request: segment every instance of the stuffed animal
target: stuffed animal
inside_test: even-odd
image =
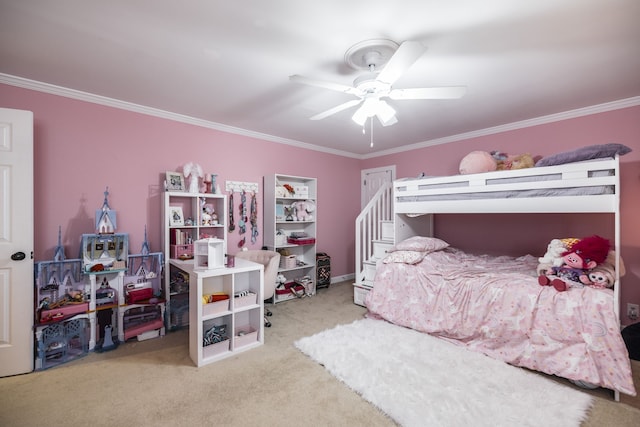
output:
[[[534,158],[528,153],[523,154],[515,155],[509,155],[503,162],[498,162],[497,166],[497,170],[514,170],[519,169],[530,168],[534,166]]]
[[[312,221],[313,217],[312,212],[315,211],[315,203],[309,199],[304,201],[297,201],[292,203],[291,206],[295,211],[294,217],[295,221]]]
[[[202,225],[217,225],[218,221],[217,215],[212,204],[207,203],[203,205],[201,216]]]
[[[528,153],[516,155],[512,155],[504,153],[497,151],[493,151],[490,153],[496,162],[496,170],[511,170],[528,168],[533,167],[535,163],[533,157]]]
[[[589,271],[588,276],[589,281],[588,285],[593,287],[602,289],[607,288],[613,288],[615,283],[616,274],[615,273],[615,260],[616,254],[614,250],[610,250],[606,259],[603,263],[599,264],[591,270]],[[624,276],[626,271],[622,259],[620,259],[619,269],[620,271],[620,277]]]
[[[554,266],[544,275],[538,276],[538,281],[541,286],[553,286],[557,291],[562,292],[573,286],[578,286],[590,284],[588,275],[589,271],[605,261],[609,252],[610,244],[608,240],[596,235],[581,239],[563,253],[562,257],[563,263],[561,266]]]
[[[498,168],[495,159],[489,152],[483,151],[472,151],[461,160],[459,167],[460,174],[470,174],[494,171]]]
[[[287,282],[287,278],[282,274],[278,274],[276,278],[276,284],[279,285],[283,285]]]
[[[562,255],[574,245],[580,239],[574,238],[565,238],[563,239],[552,239],[547,246],[547,250],[543,257],[538,258],[539,264],[537,268],[537,275],[546,275],[552,267],[560,267],[563,263]]]

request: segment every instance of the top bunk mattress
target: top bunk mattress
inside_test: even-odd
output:
[[[432,213],[487,212],[505,213],[516,212],[615,212],[618,206],[619,168],[619,158],[609,158],[566,164],[562,165],[444,177],[409,178],[395,181],[393,186],[395,213]]]

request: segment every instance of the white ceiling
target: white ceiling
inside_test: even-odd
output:
[[[313,2],[297,0],[121,0],[99,1],[75,0],[0,0],[0,81],[36,81],[186,116],[213,127],[255,135],[270,140],[318,147],[322,150],[364,158],[477,131],[640,96],[640,0],[449,0],[325,0]],[[397,88],[466,85],[468,93],[459,100],[418,100],[388,101],[397,111],[398,124],[382,128],[376,121],[373,130],[374,147],[370,148],[369,124],[366,134],[350,119],[355,107],[320,121],[310,121],[309,117],[355,98],[345,94],[288,81],[292,74],[349,85],[363,72],[351,69],[344,63],[344,53],[353,45],[367,39],[417,40],[429,49],[393,86]]]

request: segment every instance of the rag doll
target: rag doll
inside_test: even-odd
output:
[[[605,261],[609,252],[610,245],[609,241],[599,236],[591,236],[579,240],[569,249],[562,256],[563,265],[557,266],[552,266],[546,275],[539,275],[538,280],[539,284],[543,286],[552,286],[559,292],[565,291],[572,286],[591,285],[588,275],[589,271]]]

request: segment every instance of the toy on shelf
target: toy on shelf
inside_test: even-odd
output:
[[[108,198],[109,192],[107,187],[104,193],[104,198],[103,205],[101,209],[96,210],[96,220],[95,227],[96,233],[101,234],[109,234],[114,233],[117,227],[116,216],[116,212],[110,209],[108,202]]]
[[[188,162],[183,167],[183,173],[185,178],[189,178],[189,183],[188,192],[193,193],[200,193],[199,179],[204,177],[203,171],[202,167],[198,164],[192,162]]]
[[[82,268],[80,259],[65,260],[64,248],[61,243],[61,228],[59,228],[58,239],[58,244],[54,251],[54,259],[50,261],[39,262],[35,263],[35,282],[37,299],[36,316],[36,323],[48,323],[65,320],[77,315],[88,311],[87,292],[86,286],[82,279]]]

